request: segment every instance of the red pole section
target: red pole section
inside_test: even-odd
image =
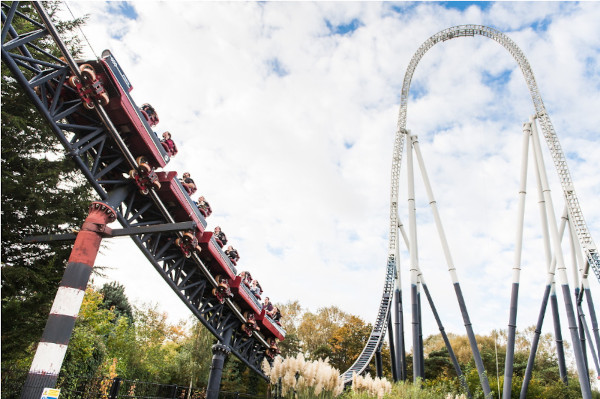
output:
[[[40,399],[44,388],[54,388],[62,365],[74,326],[103,236],[110,233],[110,229],[106,225],[116,220],[116,212],[107,204],[100,202],[93,202],[89,208],[89,214],[76,238],[67,266],[54,301],[41,339],[39,343],[21,395],[21,399]]]

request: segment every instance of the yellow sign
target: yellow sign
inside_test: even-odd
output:
[[[50,388],[44,388],[41,398],[42,399],[58,399],[60,393],[60,389]]]

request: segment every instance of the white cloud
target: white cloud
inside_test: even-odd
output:
[[[69,3],[75,13],[92,15],[84,31],[97,52],[110,47],[133,84],[135,101],[153,103],[161,118],[158,131],[170,130],[181,151],[166,169],[189,172],[214,208],[208,227],[220,224],[242,256],[240,268],[251,270],[275,302],[297,299],[310,310],[334,304],[373,323],[380,296],[387,256],[390,170],[400,93],[407,65],[420,44],[439,31],[458,24],[479,23],[503,29],[528,57],[546,106],[564,150],[592,237],[600,237],[598,134],[600,101],[599,36],[600,4],[592,2],[569,3],[499,2],[485,8],[447,9],[440,3],[287,3],[131,2],[139,16],[134,20],[108,14],[107,3]],[[507,326],[511,284],[521,148],[521,126],[534,112],[523,76],[508,51],[485,37],[456,39],[436,45],[422,58],[414,74],[408,110],[408,126],[419,139],[475,331],[481,333]],[[418,188],[420,256],[422,268],[447,331],[465,333],[423,188]],[[119,239],[97,262],[116,267],[108,276],[126,284],[128,296],[138,300],[160,300],[176,318],[189,313],[132,245]],[[534,175],[530,174],[518,327],[534,325],[546,277]],[[361,27],[347,35],[330,35],[325,20],[333,26],[350,23],[357,18]],[[406,178],[402,176],[400,217],[406,226]],[[402,259],[405,304],[409,303],[407,256]],[[438,332],[427,310],[424,334]],[[550,172],[555,199],[561,191],[554,172]],[[285,72],[282,77],[271,71],[274,59]],[[562,202],[555,200],[556,214],[562,213]],[[405,322],[410,321],[410,306],[405,307]],[[593,291],[598,289],[598,281],[591,281]]]

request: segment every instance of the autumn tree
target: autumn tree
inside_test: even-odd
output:
[[[328,342],[331,347],[331,363],[333,367],[343,371],[349,368],[358,357],[366,344],[372,329],[371,324],[366,324],[360,317],[349,315],[343,325],[334,330],[331,337]]]
[[[351,315],[344,312],[335,306],[319,308],[316,314],[308,311],[303,314],[302,318],[297,330],[302,349],[305,355],[314,360],[318,359],[323,347],[329,345],[329,341],[335,331],[347,322]]]

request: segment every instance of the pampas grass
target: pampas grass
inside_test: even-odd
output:
[[[360,393],[365,393],[373,397],[377,397],[378,399],[382,399],[384,395],[392,391],[392,385],[387,379],[383,378],[375,378],[373,379],[370,375],[362,376],[353,373],[352,384],[352,388],[353,392]]]
[[[266,360],[263,361],[262,368],[266,375],[270,378],[271,384],[275,384],[280,381],[281,383],[282,395],[291,397],[295,394],[297,398],[321,398],[326,399],[338,396],[344,391],[344,385],[340,376],[340,372],[329,364],[329,360],[306,361],[302,354],[298,354],[295,358],[284,358],[279,357],[275,358],[271,366]]]

